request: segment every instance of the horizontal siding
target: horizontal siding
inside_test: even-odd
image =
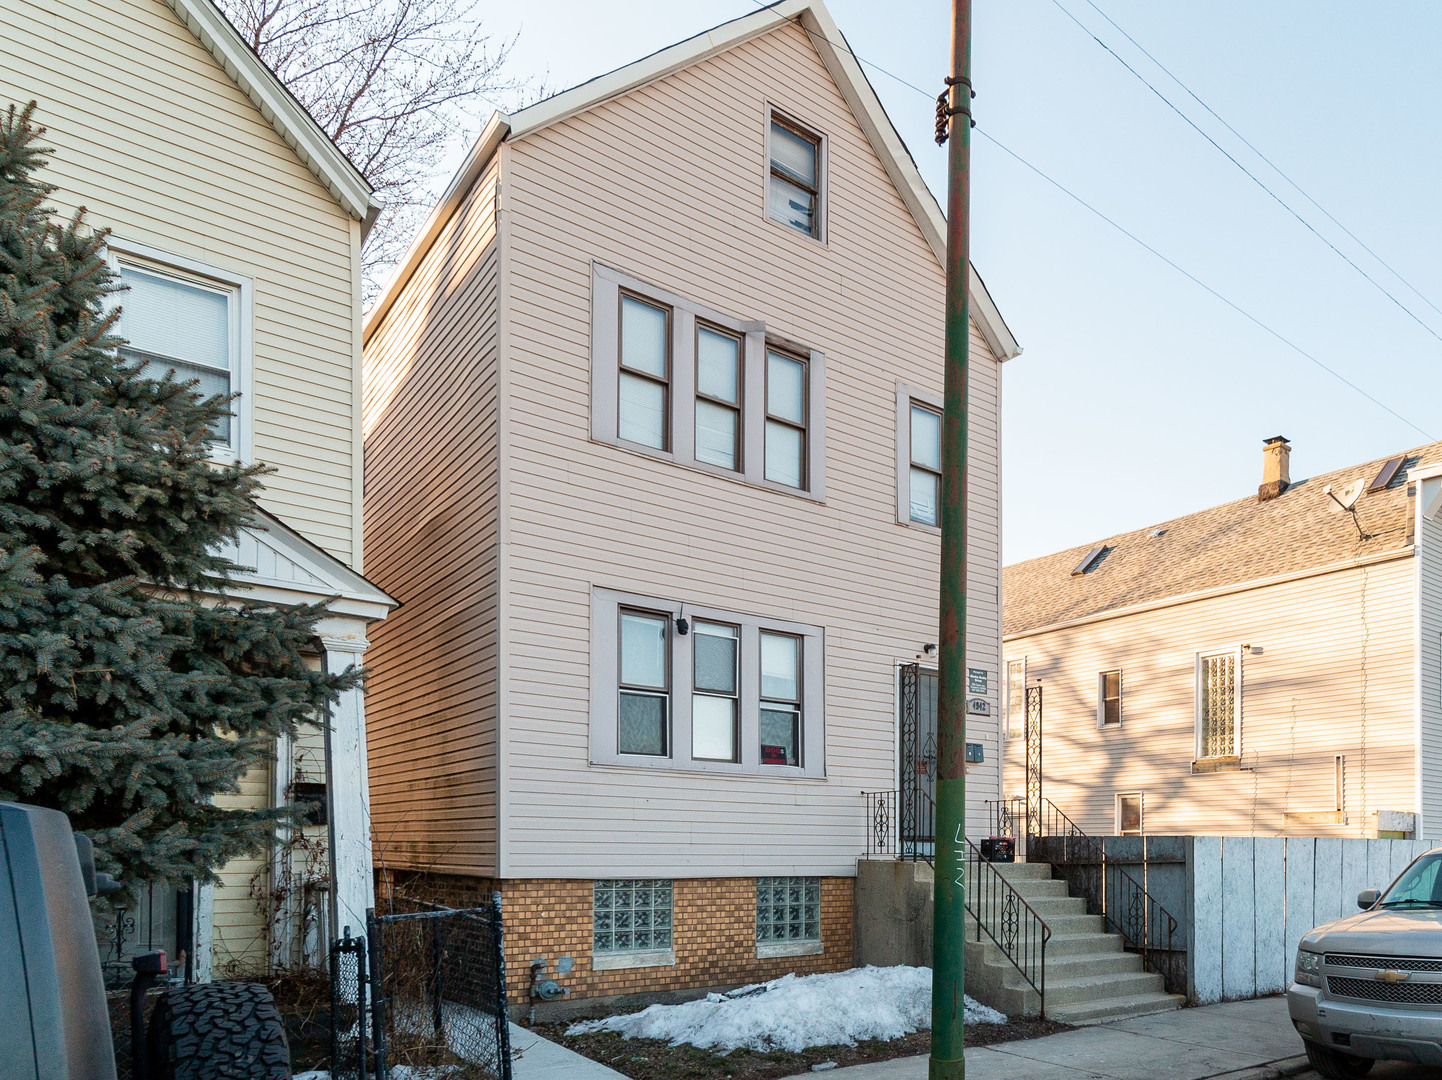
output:
[[[367,723],[376,860],[387,867],[491,875],[496,869],[497,500],[497,349],[499,272],[495,214],[498,168],[491,167],[441,234],[366,349],[366,510],[368,575],[403,605],[370,633]]]
[[[1026,658],[1028,681],[1044,686],[1043,794],[1090,834],[1114,831],[1114,794],[1143,791],[1146,832],[1221,835],[1367,835],[1375,810],[1415,811],[1413,692],[1413,559],[1403,559],[1006,641],[1006,658]],[[1247,642],[1259,651],[1243,656],[1243,772],[1191,775],[1195,724],[1194,654]],[[1103,731],[1096,729],[1097,673],[1115,667],[1123,670],[1122,728]],[[1284,825],[1283,813],[1334,810],[1334,754],[1346,754],[1346,825]],[[1022,741],[1008,747],[1007,790],[1023,794]]]
[[[896,381],[941,390],[944,275],[805,35],[791,25],[512,143],[504,199],[509,256],[506,557],[505,876],[851,874],[866,839],[862,792],[896,786],[896,662],[910,662],[937,634],[937,536],[896,524],[895,393]],[[827,360],[826,503],[765,491],[589,441],[592,259],[825,352]],[[761,778],[588,766],[592,585],[826,627],[826,779]],[[999,369],[978,333],[973,333],[970,662],[999,676]],[[824,247],[763,218],[763,141],[767,101],[827,135],[829,156],[829,243]],[[996,788],[995,741],[989,721],[973,725],[989,756],[969,787],[976,813]]]
[[[271,875],[269,853],[264,851],[242,859],[233,860],[220,871],[213,892],[213,928],[212,961],[216,975],[222,977],[261,975],[268,970],[269,929],[265,912],[257,898],[269,896]],[[217,807],[227,810],[263,810],[271,806],[272,765],[254,768],[244,776],[235,792],[219,796],[215,800]]]
[[[1417,535],[1419,546],[1418,574],[1419,590],[1419,684],[1421,809],[1424,820],[1425,835],[1429,837],[1442,835],[1442,519],[1421,520]]]
[[[38,101],[37,120],[48,128],[45,143],[57,151],[43,178],[58,186],[50,201],[65,215],[83,204],[92,224],[131,240],[251,278],[254,283],[254,451],[256,460],[273,465],[261,502],[295,529],[339,559],[358,566],[360,549],[354,503],[359,464],[355,414],[357,226],[162,0],[65,0],[62,4],[13,0],[6,5],[0,44],[0,103]]]

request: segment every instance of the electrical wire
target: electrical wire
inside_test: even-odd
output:
[[[1152,83],[1087,27],[1058,0],[1052,0],[1053,5],[1143,84],[1180,118],[1201,136],[1327,247],[1434,338],[1442,343],[1442,336],[1391,292],[1326,237],[1225,148],[1188,116]]]
[[[1275,163],[1202,99],[1185,83],[1133,37],[1092,0],[1084,0],[1090,7],[1163,72],[1211,116],[1338,228],[1420,299],[1440,315],[1442,310],[1397,270],[1339,220]]]

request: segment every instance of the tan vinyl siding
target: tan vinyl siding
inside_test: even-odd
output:
[[[1145,832],[1218,835],[1371,835],[1376,810],[1414,811],[1414,562],[1403,558],[1006,640],[1007,658],[1026,658],[1029,684],[1040,678],[1044,691],[1044,795],[1090,834],[1113,833],[1115,794],[1144,792]],[[1244,645],[1256,648],[1242,659],[1242,770],[1192,776],[1195,704],[1194,655]],[[1122,727],[1096,730],[1097,672],[1117,668],[1122,670]],[[1334,809],[1334,755],[1346,754],[1346,824],[1283,822],[1285,812],[1323,813]],[[1008,750],[1007,791],[1023,793],[1022,740],[1012,740]]]
[[[1419,668],[1417,709],[1420,722],[1420,776],[1423,828],[1423,837],[1442,836],[1442,518],[1421,521],[1418,529],[1419,553],[1416,569],[1419,589]]]
[[[505,812],[501,873],[507,877],[697,876],[783,873],[851,875],[864,844],[863,792],[896,786],[896,663],[910,661],[937,636],[936,535],[896,524],[895,389],[897,381],[941,391],[943,273],[802,30],[790,25],[508,145],[505,215],[508,262],[506,613]],[[589,644],[592,585],[822,626],[826,632],[827,777],[822,780],[720,776],[588,765]],[[751,487],[589,441],[592,259],[826,353],[826,503]],[[998,365],[974,331],[971,662],[998,680]],[[826,137],[829,161],[826,247],[764,218],[766,102]],[[988,734],[989,764],[972,777],[974,805],[995,789],[994,742]]]
[[[356,425],[358,227],[162,0],[69,0],[61,5],[15,0],[6,6],[0,45],[0,105],[38,100],[36,120],[49,128],[44,142],[58,151],[43,178],[58,186],[50,202],[65,215],[84,204],[94,226],[111,228],[118,237],[251,278],[254,284],[254,457],[278,468],[266,481],[262,504],[331,554],[358,568],[360,550],[356,510],[359,434]]]
[[[493,163],[444,231],[370,341],[366,352],[367,574],[403,605],[371,630],[367,713],[376,863],[410,869],[493,875],[496,863],[497,523],[497,354],[499,265],[495,210],[499,169]]]
[[[268,971],[270,930],[264,906],[256,898],[268,896],[271,876],[270,851],[265,850],[226,864],[213,888],[213,935],[212,954],[215,973],[219,977],[263,975]],[[273,763],[251,769],[241,780],[237,791],[215,798],[216,805],[223,809],[265,810],[271,806]]]

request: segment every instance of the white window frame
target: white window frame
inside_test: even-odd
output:
[[[763,175],[761,212],[764,220],[788,234],[825,247],[829,246],[828,209],[829,201],[829,150],[827,137],[816,126],[798,119],[795,111],[778,107],[767,101],[764,107],[764,126]],[[769,210],[772,151],[772,139],[771,128],[773,120],[817,139],[817,204],[815,213],[816,231],[810,235],[772,217]]]
[[[1027,675],[1027,656],[1011,657],[1003,661],[1004,696],[1002,710],[1003,715],[1002,734],[1007,740],[1025,738],[1025,694]],[[1012,663],[1021,663],[1022,713],[1020,727],[1013,734],[1011,711],[1011,667]]]
[[[1234,757],[1240,758],[1243,744],[1243,694],[1244,690],[1243,645],[1222,645],[1197,651],[1194,655],[1194,761],[1217,760]],[[1219,757],[1203,758],[1203,659],[1224,654],[1232,654],[1234,661],[1235,684],[1233,697],[1234,719],[1232,754]]]
[[[1099,671],[1097,677],[1096,720],[1096,727],[1101,730],[1119,729],[1123,726],[1124,720],[1123,706],[1124,696],[1124,673],[1122,668],[1112,668]],[[1117,719],[1115,723],[1108,723],[1105,719],[1105,684],[1106,676],[1112,672],[1116,672],[1118,678]]]
[[[896,488],[897,498],[896,519],[899,524],[940,536],[940,526],[911,520],[910,511],[911,427],[911,409],[913,404],[932,410],[943,416],[944,399],[942,394],[898,381],[896,385]]]
[[[212,447],[211,456],[216,462],[250,464],[253,460],[253,359],[254,289],[252,279],[218,267],[174,254],[146,244],[111,235],[106,239],[106,261],[115,274],[124,266],[189,284],[195,284],[231,293],[229,316],[230,325],[231,391],[239,395],[233,402],[232,445]],[[107,310],[124,306],[124,292],[116,292],[106,299]]]
[[[1145,835],[1145,793],[1134,791],[1116,793],[1114,799],[1114,819],[1115,835],[1122,836],[1136,836]],[[1122,833],[1122,799],[1135,798],[1138,802],[1138,830],[1134,833]]]
[[[592,590],[591,672],[589,761],[592,765],[787,778],[826,778],[825,706],[825,630],[820,627],[597,587]],[[617,750],[618,674],[618,619],[621,608],[669,613],[673,621],[679,618],[726,623],[740,628],[740,760],[731,762],[692,758],[691,726],[693,682],[692,634],[670,634],[671,685],[669,757],[623,755]],[[801,762],[800,766],[763,765],[760,760],[760,673],[759,640],[762,630],[797,636],[802,642],[802,681]]]
[[[598,263],[592,263],[591,440],[722,478],[817,502],[825,502],[826,414],[825,406],[826,354],[769,330],[764,322],[736,318]],[[619,438],[619,312],[622,293],[671,309],[671,377],[668,412],[669,448],[664,451]],[[741,468],[735,471],[697,459],[695,452],[696,356],[698,320],[742,338],[741,435]],[[793,355],[807,363],[805,485],[802,489],[765,479],[765,378],[767,349]]]

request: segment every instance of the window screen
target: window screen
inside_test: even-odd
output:
[[[815,877],[767,877],[757,879],[757,904],[756,937],[758,944],[819,942],[821,938],[820,917],[820,879]]]
[[[771,152],[768,198],[768,216],[812,237],[819,236],[820,139],[798,128],[773,119],[770,128]]]
[[[593,949],[596,954],[669,949],[673,947],[672,925],[673,881],[661,879],[609,879],[595,881],[593,885]]]

